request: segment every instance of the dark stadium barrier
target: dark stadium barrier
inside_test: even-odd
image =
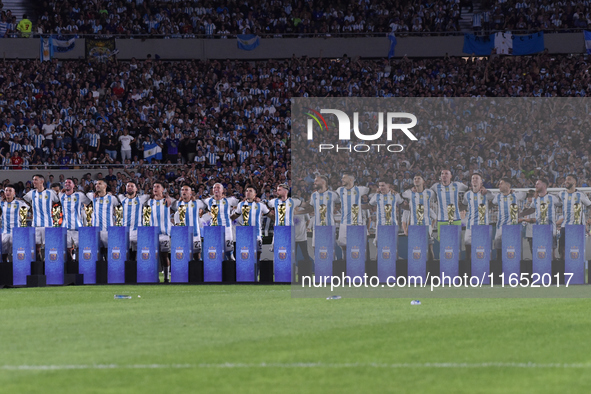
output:
[[[223,260],[222,263],[222,282],[227,284],[230,283],[236,283],[236,261],[230,260]]]
[[[195,284],[204,282],[204,268],[202,260],[190,260],[188,266],[188,283]]]
[[[259,263],[259,270],[260,274],[259,281],[261,283],[270,284],[274,283],[274,269],[273,262],[272,260],[264,259],[266,260],[261,260]]]
[[[137,284],[137,261],[135,260],[126,260],[125,263],[125,284]]]

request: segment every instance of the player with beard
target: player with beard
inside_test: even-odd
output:
[[[420,225],[428,226],[428,238],[429,250],[431,259],[434,259],[434,254],[433,249],[434,239],[432,234],[433,228],[431,224],[431,220],[437,217],[435,213],[431,208],[431,202],[436,202],[437,197],[434,191],[430,189],[425,189],[425,182],[423,176],[419,174],[414,176],[413,181],[414,186],[410,189],[407,189],[402,195],[408,202],[410,210],[410,225],[419,225],[417,218],[417,214],[419,206],[422,205],[423,209],[423,220]]]
[[[195,198],[193,194],[193,187],[188,184],[184,184],[181,188],[180,199],[176,204],[176,212],[174,218],[175,223],[181,224],[179,208],[183,206],[186,206],[185,217],[185,226],[192,226],[193,238],[193,254],[198,258],[201,251],[201,238],[199,218],[200,211],[204,211],[207,209],[205,204],[200,200]]]
[[[75,184],[73,178],[67,178],[64,183],[63,191],[58,195],[62,208],[63,219],[62,222],[62,227],[67,228],[67,245],[69,258],[73,260],[73,255],[74,249],[78,249],[79,241],[78,229],[84,226],[86,219],[84,212],[84,206],[90,204],[90,200],[84,193],[75,191]]]
[[[32,226],[35,227],[35,235],[37,248],[37,252],[39,261],[44,260],[45,230],[46,227],[53,227],[52,210],[53,203],[58,203],[59,199],[56,193],[50,189],[45,190],[45,180],[43,175],[38,174],[33,176],[33,189],[22,198],[31,205],[33,212]]]
[[[438,240],[440,237],[440,229],[441,225],[448,224],[448,206],[450,205],[454,206],[455,210],[453,221],[453,225],[461,225],[461,222],[459,206],[459,193],[468,190],[468,186],[460,182],[451,182],[452,175],[450,170],[446,168],[441,170],[440,178],[442,183],[436,183],[430,187],[436,194],[438,203],[437,228],[437,232]]]
[[[354,186],[355,181],[355,177],[351,172],[347,172],[342,175],[342,186],[338,188],[336,192],[338,195],[341,202],[341,222],[339,228],[338,245],[342,248],[346,248],[347,226],[356,225],[365,225],[365,219],[361,209],[369,209],[369,204],[362,204],[362,196],[369,194],[369,188],[362,186]],[[355,207],[358,210],[355,218],[354,211]]]
[[[119,200],[114,196],[107,194],[107,189],[108,187],[105,181],[101,179],[96,182],[95,189],[97,191],[87,193],[87,197],[92,201],[93,207],[92,226],[98,227],[100,231],[100,237],[101,255],[106,261],[108,244],[108,227],[114,225],[114,217],[115,207],[120,205]]]
[[[565,225],[572,225],[576,224],[574,214],[575,208],[575,204],[581,204],[586,207],[591,206],[591,201],[583,192],[576,191],[576,187],[578,180],[577,176],[574,174],[570,174],[566,176],[565,183],[566,191],[560,192],[559,196],[563,203],[563,213],[564,219],[561,226],[559,241],[559,253],[562,259],[565,257]],[[581,210],[580,224],[584,224],[586,222],[585,217],[585,210]]]
[[[213,197],[207,198],[204,202],[208,210],[211,212],[213,206],[217,207],[217,224],[225,227],[225,249],[226,253],[225,260],[234,260],[233,252],[234,246],[234,238],[232,226],[232,221],[231,217],[233,208],[237,206],[239,201],[234,197],[225,197],[225,188],[220,182],[213,185]]]
[[[484,225],[489,225],[489,202],[493,200],[494,196],[484,188],[481,174],[475,172],[471,177],[471,189],[464,194],[463,200],[463,204],[467,206],[467,224],[464,238],[466,251],[466,259],[469,263],[471,260],[471,253],[472,227],[479,224],[479,207],[482,203],[485,207]]]
[[[144,204],[148,201],[150,197],[148,194],[142,195],[138,195],[138,189],[137,184],[133,181],[126,182],[126,194],[120,194],[118,197],[123,209],[122,214],[122,226],[130,228],[129,229],[130,260],[135,261],[137,257],[137,237],[138,227],[143,225],[143,218],[142,214]]]
[[[153,182],[152,192],[153,196],[145,204],[151,208],[150,226],[157,227],[159,231],[159,245],[160,263],[164,273],[164,282],[168,284],[170,276],[170,238],[172,222],[171,211],[176,204],[174,204],[176,200],[172,199],[166,192],[166,185],[160,181]]]

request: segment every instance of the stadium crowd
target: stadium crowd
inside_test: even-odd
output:
[[[243,0],[215,2],[138,0],[110,1],[52,1],[45,2],[39,9],[39,18],[36,29],[37,33],[123,35],[166,35],[170,37],[225,37],[238,34],[257,34],[264,37],[280,37],[285,34],[332,36],[355,33],[366,34],[381,32],[446,32],[459,30],[460,9],[458,0],[443,0],[418,4],[405,0],[385,0],[378,2],[348,0],[330,3],[318,0],[306,2],[287,0],[264,0],[253,4]]]
[[[550,31],[557,30],[586,28],[591,22],[591,9],[588,2],[579,0],[569,2],[542,0],[517,0],[503,1],[492,0],[482,3],[485,11],[476,15],[473,21],[478,29],[482,28],[486,30],[532,31],[539,30]]]
[[[291,97],[420,97],[582,97],[591,86],[586,56],[552,56],[542,54],[534,57],[493,57],[489,60],[456,58],[390,61],[352,59],[345,56],[340,60],[299,58],[252,62],[228,61],[199,61],[165,62],[158,60],[119,62],[89,66],[85,61],[41,62],[28,60],[5,61],[0,67],[0,108],[0,158],[3,169],[83,168],[117,166],[112,186],[121,188],[127,177],[136,177],[143,189],[149,190],[149,179],[158,178],[170,181],[172,194],[178,193],[177,184],[189,180],[207,191],[217,179],[240,195],[245,183],[252,183],[261,191],[273,191],[273,185],[289,181],[290,160]],[[477,132],[483,127],[484,114],[476,112],[470,129],[445,131],[431,130],[423,139],[443,148],[429,158],[421,144],[396,155],[392,162],[371,163],[358,178],[364,184],[370,184],[389,173],[399,189],[410,182],[412,174],[420,167],[429,181],[435,179],[437,165],[452,164],[455,179],[463,180],[475,166],[483,173],[488,188],[504,175],[518,178],[521,186],[529,186],[538,175],[550,177],[551,187],[560,185],[566,175],[576,168],[581,184],[588,184],[588,152],[591,147],[583,131],[587,126],[557,117],[550,133],[541,135],[537,124],[522,133],[500,129],[483,142]],[[150,166],[143,166],[148,146],[162,150],[162,160],[153,159]],[[336,167],[334,162],[317,169],[329,175]],[[310,174],[297,174],[296,183],[302,187]]]

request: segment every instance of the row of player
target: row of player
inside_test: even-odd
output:
[[[489,212],[492,204],[498,206],[498,217],[494,245],[496,249],[501,250],[502,227],[511,224],[511,205],[520,203],[526,199],[527,193],[511,190],[512,179],[504,178],[499,181],[499,193],[494,193],[484,188],[481,175],[476,173],[471,176],[470,186],[457,182],[452,182],[451,172],[445,168],[440,175],[440,181],[427,188],[422,175],[414,175],[413,187],[400,194],[389,190],[387,181],[379,181],[379,191],[370,198],[369,204],[362,204],[362,197],[370,192],[365,186],[355,186],[355,176],[346,172],[342,177],[342,186],[335,191],[328,190],[328,179],[323,176],[317,176],[314,181],[315,191],[311,194],[310,201],[311,206],[305,209],[303,213],[315,213],[314,226],[327,225],[332,226],[336,225],[335,214],[339,204],[341,217],[337,244],[343,248],[346,244],[346,225],[365,225],[365,218],[361,210],[376,208],[377,225],[397,224],[396,208],[409,211],[408,219],[411,225],[422,225],[429,226],[429,235],[433,230],[433,223],[437,225],[438,234],[441,225],[451,223],[461,226],[460,207],[466,210],[466,229],[464,239],[468,255],[471,248],[471,227],[479,224],[479,207],[484,210],[484,224],[489,225]],[[530,207],[519,212],[518,222],[553,225],[553,234],[556,234],[557,221],[561,225],[559,241],[560,252],[563,256],[565,225],[585,223],[585,212],[581,209],[580,218],[576,218],[576,207],[589,207],[591,202],[585,194],[576,190],[577,178],[575,174],[567,175],[565,183],[566,189],[554,195],[547,192],[548,181],[542,178],[536,181],[535,192]],[[557,220],[556,211],[557,206],[563,206],[563,219],[561,223]],[[434,240],[431,234],[429,244],[433,244]],[[449,217],[449,212],[453,212],[453,217]],[[535,217],[525,217],[535,213]],[[460,198],[462,192],[464,193],[462,201]],[[379,235],[379,230],[376,234],[376,240]]]
[[[54,204],[61,204],[61,226],[67,229],[67,247],[71,259],[78,244],[78,228],[88,224],[100,228],[100,242],[104,255],[108,244],[108,227],[115,225],[115,208],[121,205],[122,225],[129,228],[129,242],[133,256],[137,248],[137,229],[144,224],[143,207],[150,206],[151,213],[149,219],[150,225],[158,228],[162,267],[170,266],[170,236],[172,223],[179,225],[182,219],[178,213],[180,206],[185,206],[184,224],[193,227],[193,253],[200,253],[201,246],[200,219],[206,212],[211,217],[212,224],[225,227],[226,253],[227,259],[233,258],[234,238],[232,223],[234,219],[244,220],[243,212],[248,211],[247,223],[243,224],[257,227],[259,256],[262,248],[261,216],[269,214],[275,217],[275,225],[293,225],[294,208],[299,205],[299,201],[288,198],[289,188],[285,183],[277,186],[277,197],[265,204],[257,198],[255,188],[249,184],[246,188],[246,197],[242,202],[234,197],[225,197],[223,184],[217,183],[213,186],[213,196],[202,201],[196,198],[194,189],[188,184],[182,185],[180,197],[178,201],[167,195],[165,185],[159,181],[153,182],[152,195],[139,195],[135,182],[128,182],[126,186],[126,194],[115,196],[107,192],[107,185],[103,180],[96,181],[95,192],[85,193],[75,191],[73,179],[66,179],[63,189],[58,193],[51,189],[45,189],[45,178],[41,175],[34,175],[33,180],[34,189],[27,193],[22,200],[15,198],[14,185],[5,186],[5,200],[0,202],[2,213],[2,251],[5,261],[12,248],[12,229],[21,225],[20,211],[22,207],[32,210],[32,226],[35,227],[37,250],[40,260],[43,256],[42,247],[45,242],[45,228],[54,226],[53,210]],[[86,208],[92,206],[91,223],[86,223]],[[169,274],[165,271],[165,280]]]

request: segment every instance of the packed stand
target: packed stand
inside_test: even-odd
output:
[[[534,31],[543,30],[547,32],[580,29],[586,29],[591,22],[591,9],[588,2],[580,0],[569,2],[542,0],[511,0],[507,1],[487,1],[480,5],[486,10],[473,16],[473,26],[476,30],[515,31]]]
[[[255,34],[265,37],[281,37],[285,35],[309,35],[337,37],[346,34],[360,34],[369,35],[394,31],[403,34],[407,32],[451,32],[459,30],[460,9],[457,1],[449,0],[419,4],[404,0],[386,0],[379,2],[349,0],[331,4],[322,1],[298,2],[287,0],[264,0],[255,4],[244,1],[197,1],[175,2],[146,0],[130,1],[59,1],[53,0],[44,3],[38,10],[39,18],[36,29],[37,33],[116,35],[124,36],[135,35],[167,36],[171,38],[214,37],[225,38],[239,34]]]
[[[391,61],[342,58],[338,60],[298,58],[255,62],[201,61],[166,62],[147,60],[94,65],[90,67],[83,61],[9,61],[1,65],[0,164],[4,169],[94,168],[120,164],[114,171],[124,177],[130,170],[146,191],[149,187],[149,179],[160,178],[169,181],[173,192],[178,194],[178,186],[187,179],[207,190],[218,179],[239,194],[246,183],[253,183],[263,192],[289,179],[290,162],[291,98],[343,96],[381,97],[583,97],[591,86],[586,56],[551,56],[544,54],[534,57],[494,57],[489,60],[455,58]],[[591,148],[581,126],[558,123],[555,134],[537,135],[535,125],[525,133],[494,134],[494,141],[482,146],[473,132],[464,131],[451,137],[437,132],[421,137],[443,148],[430,158],[419,145],[386,161],[371,164],[359,178],[362,184],[371,184],[388,174],[400,189],[410,182],[413,173],[419,170],[425,173],[427,182],[435,180],[438,165],[452,165],[455,178],[464,180],[475,165],[484,173],[486,187],[492,187],[503,175],[519,178],[520,186],[529,187],[540,173],[549,177],[552,186],[560,186],[564,176],[575,169],[582,184],[588,184],[589,171],[587,153]],[[147,146],[162,151],[162,160],[153,155],[152,166],[146,166]],[[310,174],[296,174],[296,182],[300,187]],[[319,171],[330,174],[337,166],[333,163]],[[452,138],[466,148],[458,150],[448,138]],[[544,163],[539,160],[550,146]],[[123,179],[114,185],[121,188]]]

